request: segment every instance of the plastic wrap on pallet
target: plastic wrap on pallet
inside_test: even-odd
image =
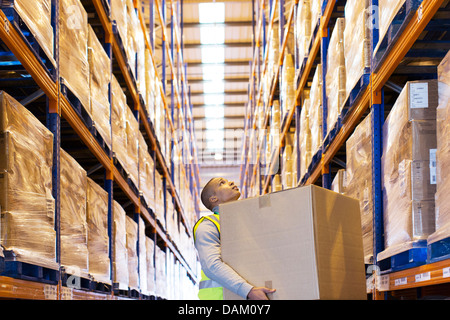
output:
[[[116,22],[118,33],[121,39],[124,48],[127,48],[128,31],[127,22],[127,4],[126,0],[110,0],[111,16],[111,20]]]
[[[156,295],[161,298],[166,298],[167,296],[166,279],[167,279],[166,268],[166,253],[156,245],[155,248],[155,270],[156,276],[155,274],[156,291]]]
[[[87,200],[87,173],[67,152],[61,149],[60,152],[60,179],[61,187],[60,200],[61,204],[60,211],[61,261],[61,263],[65,268],[66,272],[70,274],[87,274],[89,270],[88,262],[89,254],[87,244],[88,239],[86,210]]]
[[[126,215],[126,243],[128,258],[128,266],[129,284],[129,288],[133,290],[139,290],[139,284],[138,269],[139,267],[137,251],[138,231],[138,225],[133,219]]]
[[[282,159],[281,174],[283,189],[291,188],[296,186],[295,184],[295,180],[293,176],[294,172],[294,167],[296,167],[296,164],[294,164],[294,141],[295,133],[291,133],[287,132],[285,138],[285,146],[282,155]]]
[[[136,47],[136,64],[137,72],[136,76],[137,84],[137,88],[143,99],[145,104],[147,104],[147,97],[146,74],[146,50],[144,34],[141,26],[139,18],[137,16],[137,21],[138,23],[136,27],[135,32],[134,38]]]
[[[283,107],[282,113],[284,117],[288,111],[289,112],[294,106],[295,101],[295,70],[293,58],[292,54],[287,54],[284,58],[282,73],[282,81],[281,86],[282,94],[281,96],[283,103],[282,105]]]
[[[330,40],[327,55],[327,71],[325,80],[326,84],[327,108],[327,133],[329,133],[336,123],[341,112],[346,95],[345,67],[344,48],[344,44],[343,42],[344,38],[345,18],[337,18]]]
[[[126,101],[126,97],[122,89],[115,76],[112,74],[111,85],[111,116],[112,138],[113,145],[112,148],[113,154],[114,156],[124,169],[128,172],[128,165],[127,132],[126,130],[127,126],[126,113],[129,108]]]
[[[104,49],[91,26],[89,24],[88,43],[88,54],[89,68],[90,106],[89,110],[96,128],[100,133],[107,145],[111,148],[111,132],[109,90],[111,79],[111,64],[110,59]]]
[[[278,24],[274,23],[271,30],[270,31],[269,43],[270,45],[268,53],[268,79],[272,78],[275,72],[278,65],[280,44],[279,37],[279,31]]]
[[[8,2],[13,2],[14,7],[17,12],[37,41],[47,56],[52,62],[55,66],[54,51],[54,32],[51,21],[52,0],[36,0],[32,1],[26,0],[5,1]]]
[[[29,111],[7,93],[0,91],[0,171],[0,204],[1,214],[0,221],[1,235],[0,242],[4,249],[12,252],[16,255],[16,260],[52,268],[57,267],[56,260],[56,234],[54,229],[55,215],[55,203],[52,193],[53,134]]]
[[[281,118],[281,114],[280,105],[278,100],[273,100],[273,105],[271,111],[270,137],[271,153],[272,153],[279,147],[280,143]]]
[[[132,181],[136,187],[139,185],[138,168],[138,142],[139,124],[130,107],[126,107],[125,110],[126,124],[126,135],[127,143],[126,141],[127,149],[126,160],[127,164],[126,169]]]
[[[137,53],[138,47],[137,49],[136,34],[137,36],[136,30],[140,27],[139,20],[136,13],[134,6],[133,0],[126,0],[127,12],[127,34],[128,40],[127,38],[126,54],[129,66],[133,76],[136,80]]]
[[[336,175],[333,180],[331,186],[331,190],[338,193],[345,194],[346,186],[347,182],[346,181],[346,170],[342,169],[339,169],[336,174]]]
[[[434,198],[437,185],[430,183],[430,149],[436,149],[436,108],[438,103],[437,80],[408,82],[403,89],[393,107],[383,126],[383,152],[381,160],[382,170],[384,220],[385,238],[385,250],[378,255],[378,261],[409,249],[413,241],[420,240],[426,240],[429,235],[434,232],[435,226]]]
[[[148,280],[147,279],[147,255],[146,242],[145,227],[145,223],[142,217],[139,217],[139,224],[138,222],[139,232],[138,231],[139,240],[139,287],[142,294],[148,295],[147,284]]]
[[[164,193],[165,191],[163,187],[163,182],[161,174],[157,171],[155,171],[155,215],[158,220],[165,229],[165,217],[164,206],[165,208],[164,201]]]
[[[118,289],[123,290],[128,290],[129,279],[128,264],[127,236],[126,214],[124,209],[117,201],[113,200],[113,282],[118,284]]]
[[[308,56],[310,42],[311,40],[311,5],[310,0],[301,0],[298,4],[297,16],[295,34],[296,34],[298,53],[298,60],[300,64],[303,62],[304,58]]]
[[[154,180],[154,174],[155,168],[153,159],[149,153],[147,144],[141,133],[139,131],[139,189],[145,201],[150,209],[154,210],[155,195]]]
[[[308,98],[304,100],[300,115],[300,134],[299,138],[300,144],[300,180],[307,173],[308,167],[311,161],[311,136],[309,115],[310,103],[310,99]]]
[[[146,240],[147,256],[146,254],[147,262],[147,288],[149,295],[156,295],[155,278],[155,263],[154,258],[155,246],[154,242],[151,238],[147,237],[146,236],[145,242]]]
[[[436,163],[436,173],[432,172],[434,167],[431,158],[430,161],[431,179],[435,178],[436,184],[436,196],[435,201],[436,209],[435,226],[436,232],[429,236],[428,241],[429,244],[450,237],[450,199],[448,190],[450,190],[450,163],[450,72],[450,50],[438,67],[438,84],[439,104],[437,110],[437,126],[436,130],[437,138]]]
[[[59,35],[59,66],[60,76],[64,79],[64,83],[80,101],[84,108],[89,112],[90,99],[89,88],[89,66],[87,53],[88,33],[88,19],[87,14],[83,6],[79,0],[62,0],[60,4]]]
[[[378,51],[379,46],[386,35],[389,27],[399,10],[406,0],[378,0],[378,10],[379,38],[380,40],[374,51],[374,53]]]
[[[110,270],[109,247],[108,224],[108,194],[103,188],[90,178],[88,176],[87,181],[87,213],[88,239],[89,261],[89,272],[95,280],[99,282],[110,283]]]
[[[316,69],[311,87],[310,94],[309,121],[311,136],[311,156],[313,156],[318,152],[322,145],[323,136],[322,127],[323,123],[322,114],[322,87],[323,83],[322,78],[322,66],[323,65],[319,64]]]
[[[368,15],[369,0],[351,0],[346,2],[345,9],[345,13],[346,25],[343,36],[345,61],[346,83],[346,98],[348,96],[363,74],[365,68],[370,68],[370,33],[369,24],[367,23]]]
[[[347,158],[346,165],[346,176],[345,193],[346,195],[359,200],[360,207],[364,255],[366,264],[372,263],[373,251],[373,204],[372,181],[372,113],[369,113],[364,119],[356,128],[352,135],[348,139],[346,143],[346,154]]]
[[[146,106],[147,112],[151,122],[154,123],[154,115],[155,93],[155,84],[154,86],[155,78],[155,71],[151,55],[150,49],[146,47],[145,52],[145,71],[146,81],[145,79],[146,85]]]
[[[319,21],[321,14],[322,16],[322,2],[325,0],[310,0],[311,20],[311,32],[313,32],[315,28],[321,22]]]

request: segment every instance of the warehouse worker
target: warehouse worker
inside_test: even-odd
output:
[[[223,300],[223,287],[246,299],[253,300],[267,300],[266,293],[272,293],[276,290],[263,287],[255,287],[250,284],[232,269],[232,268],[222,261],[221,255],[219,213],[219,204],[237,200],[240,196],[240,192],[238,188],[234,183],[223,178],[213,178],[204,187],[201,194],[201,199],[206,208],[212,211],[214,214],[200,218],[194,226],[194,236],[195,246],[198,252],[202,269],[198,295],[201,300]]]

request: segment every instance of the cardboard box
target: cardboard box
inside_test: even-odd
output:
[[[278,290],[273,294],[269,294],[269,299],[277,300],[290,299],[367,299],[359,201],[317,186],[310,185],[220,205],[222,259],[252,285],[272,287]],[[242,299],[224,288],[224,299]]]

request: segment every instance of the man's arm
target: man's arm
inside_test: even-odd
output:
[[[222,285],[222,286],[246,299],[253,286],[251,285],[237,273],[232,268],[222,261],[221,256],[221,250],[219,234],[217,229],[213,223],[205,219],[198,227],[196,231],[196,238],[195,245],[198,252],[202,269],[206,276]]]

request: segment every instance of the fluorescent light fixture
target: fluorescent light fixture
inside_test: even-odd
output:
[[[223,160],[223,156],[222,153],[217,153],[219,152],[215,153],[214,159],[217,161],[219,161]]]
[[[202,23],[209,23],[222,22],[222,24],[225,20],[225,9],[223,1],[222,3],[199,3],[199,22]]]
[[[223,138],[224,120],[223,118],[214,118],[212,119],[208,119],[206,122],[206,127],[207,131],[211,130],[213,131],[220,130]]]

